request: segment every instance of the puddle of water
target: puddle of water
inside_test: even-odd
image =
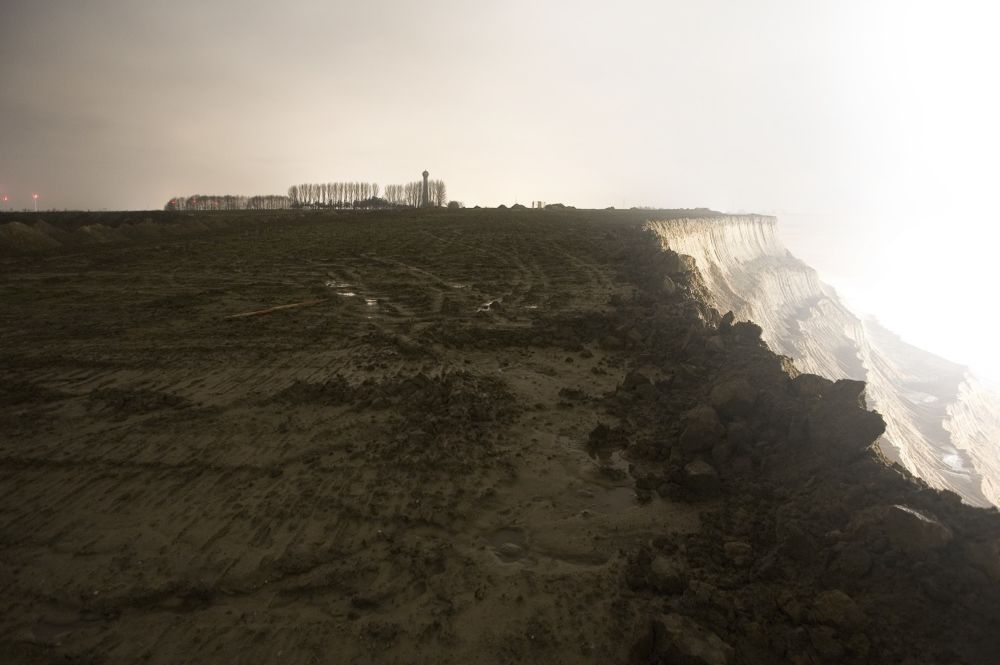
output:
[[[332,288],[342,289],[343,288],[347,288],[351,286],[351,284],[343,282],[332,280],[328,280],[323,284],[327,287]]]
[[[354,292],[347,291],[345,292],[337,292],[337,295],[344,297],[356,297],[357,294]]]
[[[374,298],[365,298],[365,304],[370,307],[377,307],[378,303],[378,300]]]

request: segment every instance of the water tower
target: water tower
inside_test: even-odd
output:
[[[428,207],[430,199],[429,196],[429,183],[428,181],[429,173],[426,169],[422,174],[423,178],[422,186],[420,203],[420,207]]]

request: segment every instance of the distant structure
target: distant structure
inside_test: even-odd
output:
[[[535,209],[541,209],[545,207],[545,203],[542,201],[532,201],[532,205],[531,207]]]
[[[426,169],[422,174],[423,178],[421,192],[420,207],[427,207],[430,205],[429,186],[428,176],[429,178],[429,173]]]

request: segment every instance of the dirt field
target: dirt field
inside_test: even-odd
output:
[[[968,585],[990,583],[985,565],[938,593],[938,601],[909,576],[916,565],[940,566],[946,556],[915,554],[913,563],[848,565],[861,555],[823,540],[836,510],[855,511],[920,490],[891,483],[849,496],[843,478],[816,481],[817,465],[796,466],[789,493],[801,490],[800,533],[774,526],[777,507],[792,500],[774,493],[789,469],[770,463],[804,399],[814,399],[814,423],[854,399],[849,423],[829,417],[828,428],[864,437],[878,428],[856,407],[857,393],[823,384],[806,391],[751,334],[714,319],[693,301],[698,284],[668,283],[669,308],[642,300],[650,287],[636,276],[644,241],[639,213],[505,211],[381,215],[283,214],[144,239],[121,233],[111,243],[35,246],[0,260],[0,653],[5,663],[277,663],[889,662],[882,656],[915,653],[911,662],[976,662],[994,640],[968,635],[986,623],[959,629],[947,639],[966,642],[920,658],[924,643],[878,635],[884,627],[939,622],[944,630],[980,607]],[[715,404],[727,423],[723,442],[707,448],[691,438],[690,414],[730,368],[754,368],[754,388],[775,384],[761,419]],[[920,618],[824,619],[822,589],[847,589],[868,618],[912,589]],[[705,456],[724,478],[702,486],[690,462]],[[798,561],[788,539],[816,550],[794,573],[774,561]],[[943,520],[964,510],[945,499],[922,498]],[[664,316],[656,333],[635,322],[637,309]],[[879,574],[871,600],[849,586]],[[774,470],[770,484],[740,479]],[[952,603],[935,618],[927,603]]]
[[[615,617],[617,551],[629,537],[642,538],[654,524],[693,529],[696,512],[687,506],[639,505],[624,473],[591,460],[583,445],[600,418],[586,404],[621,382],[621,360],[578,342],[574,328],[628,287],[615,273],[609,223],[512,213],[500,219],[485,215],[341,217],[315,215],[163,243],[100,247],[77,253],[8,261],[2,272],[2,476],[4,618],[1,633],[26,656],[60,654],[118,662],[406,662],[564,660],[620,654],[627,616]],[[232,316],[298,302],[300,307],[236,319]]]

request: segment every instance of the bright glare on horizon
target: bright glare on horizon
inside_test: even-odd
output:
[[[1000,88],[995,84],[1000,6],[984,1],[829,0],[577,1],[462,3],[449,0],[291,1],[133,3],[120,0],[46,3],[12,0],[0,22],[0,118],[0,192],[10,196],[9,208],[31,208],[33,192],[40,208],[157,208],[177,194],[274,194],[297,182],[355,179],[403,183],[425,168],[448,181],[451,195],[472,206],[543,200],[591,207],[649,205],[777,212],[789,247],[856,304],[913,343],[1000,379],[993,269],[998,219],[994,198],[1000,174]]]
[[[845,118],[846,125],[857,137],[858,151],[878,166],[866,185],[879,195],[872,205],[844,209],[834,202],[814,209],[828,214],[788,215],[783,224],[792,251],[808,261],[858,309],[874,316],[908,342],[974,368],[995,385],[1000,385],[1000,346],[995,342],[1000,318],[994,305],[996,249],[1000,244],[996,195],[1000,172],[996,157],[1000,152],[1000,88],[993,84],[1000,47],[992,32],[1000,19],[1000,7],[993,3],[890,3],[872,3],[872,21],[858,22],[853,49],[845,53],[844,73],[849,75],[855,98],[866,100],[866,111]]]

